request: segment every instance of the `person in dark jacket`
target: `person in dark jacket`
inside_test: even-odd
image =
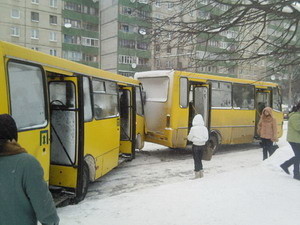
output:
[[[283,170],[288,174],[289,174],[289,172],[288,168],[292,165],[294,165],[294,179],[300,180],[299,163],[300,165],[300,101],[293,109],[294,112],[290,113],[289,116],[288,125],[287,140],[291,146],[294,152],[295,156],[290,159],[286,161],[282,164],[280,165]]]
[[[0,117],[0,195],[0,225],[37,225],[37,220],[44,225],[59,225],[59,220],[51,194],[48,189],[47,183],[44,181],[43,174],[43,170],[39,162],[17,143],[18,137],[16,123],[10,115],[6,114],[2,114]]]

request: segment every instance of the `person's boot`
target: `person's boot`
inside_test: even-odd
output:
[[[288,166],[284,163],[280,165],[280,166],[285,173],[290,174],[289,169],[288,171]]]
[[[199,174],[200,177],[198,178],[202,178],[204,176],[203,171],[204,170],[200,170],[199,173]]]
[[[198,172],[195,172],[195,179],[201,178],[201,174],[200,171],[196,171]]]

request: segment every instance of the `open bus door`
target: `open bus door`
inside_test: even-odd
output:
[[[127,87],[129,86],[123,87],[121,86],[119,91],[120,95],[120,130],[121,128],[120,135],[120,153],[130,158],[131,159],[135,158],[135,148],[136,126],[136,117],[135,92],[135,88],[133,87]]]
[[[66,76],[59,74],[48,75],[50,103],[51,133],[51,154],[50,158],[51,162],[50,169],[50,185],[62,187],[75,191],[75,201],[81,201],[86,195],[89,179],[83,179],[89,176],[83,173],[88,173],[88,169],[83,159],[83,111],[81,95],[82,97],[82,82],[80,77],[72,76]]]
[[[192,125],[192,121],[195,115],[197,114],[201,114],[203,118],[205,125],[209,131],[210,129],[210,110],[211,94],[211,89],[210,84],[206,83],[203,83],[191,82],[190,94],[189,113],[189,129]]]

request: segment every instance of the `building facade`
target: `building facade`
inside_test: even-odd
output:
[[[49,54],[57,56],[61,56],[62,51],[61,28],[61,1],[57,0],[44,1],[42,0],[1,0],[0,5],[0,12],[1,16],[0,23],[1,27],[0,32],[0,39]]]
[[[101,27],[100,25],[101,35],[101,58],[100,60],[102,69],[117,73],[126,76],[133,76],[135,72],[140,71],[150,70],[150,62],[151,54],[150,47],[151,41],[150,36],[151,22],[149,21],[151,10],[151,4],[148,4],[148,0],[107,0],[105,1],[100,1]]]

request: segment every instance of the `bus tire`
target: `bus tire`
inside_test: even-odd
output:
[[[82,183],[81,190],[78,191],[79,195],[78,193],[74,199],[74,203],[76,204],[83,200],[85,197],[87,193],[90,180],[89,175],[89,168],[87,163],[85,162],[84,161],[83,166]]]
[[[208,148],[212,149],[213,154],[214,154],[218,151],[219,147],[219,143],[218,136],[216,134],[212,134],[209,139],[208,144]]]

